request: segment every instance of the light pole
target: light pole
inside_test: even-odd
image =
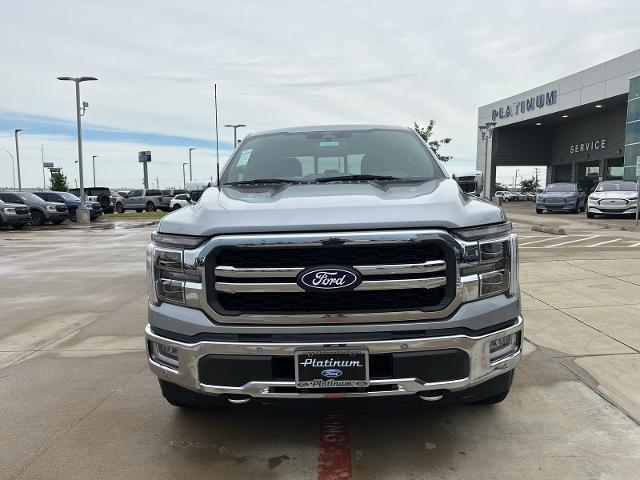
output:
[[[96,187],[96,183],[95,168],[95,158],[97,158],[100,156],[94,155],[92,156],[93,170],[93,186]]]
[[[489,163],[488,152],[488,143],[491,138],[497,122],[486,122],[486,124],[478,127],[485,145],[485,155],[483,172],[485,187],[483,190],[483,198],[490,198],[490,193],[491,187],[490,180],[489,176],[487,172],[487,168]]]
[[[196,149],[195,147],[191,147],[188,149],[189,157],[189,173],[190,181],[192,181],[192,156],[191,152]]]
[[[186,191],[186,179],[185,166],[189,164],[187,162],[183,162],[185,163],[182,163],[183,177],[183,187]]]
[[[519,171],[520,170],[516,169],[514,177],[514,190],[516,189],[518,173]]]
[[[224,126],[226,127],[235,129],[234,130],[234,149],[236,148],[237,144],[237,129],[241,127],[245,127],[248,125],[242,124],[228,124]]]
[[[80,83],[86,81],[96,81],[98,78],[85,76],[81,77],[65,77],[57,77],[58,80],[67,81],[72,81],[75,83],[76,103],[77,131],[78,154],[79,166],[80,194],[81,205],[78,211],[77,219],[78,223],[88,223],[90,219],[89,217],[89,213],[85,206],[85,202],[83,176],[82,145],[81,122],[81,116],[84,115],[85,111],[89,104],[84,101],[81,108],[80,101]]]
[[[16,185],[15,182],[15,160],[12,154],[7,150],[7,154],[11,157],[12,166],[13,184],[13,185],[14,190]]]
[[[19,150],[18,137],[18,133],[23,130],[21,129],[15,129],[14,132],[16,151],[17,166],[18,176],[18,190],[21,191],[21,176],[19,158]]]

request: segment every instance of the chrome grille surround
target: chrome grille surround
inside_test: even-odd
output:
[[[339,324],[393,322],[419,320],[440,319],[449,315],[478,290],[478,275],[460,276],[460,269],[478,261],[478,242],[466,242],[441,229],[403,230],[348,232],[270,234],[264,235],[225,235],[214,237],[197,248],[184,250],[184,272],[190,274],[199,274],[201,282],[184,282],[185,306],[203,310],[215,322],[226,324]],[[220,247],[264,248],[277,247],[321,247],[328,244],[371,245],[399,244],[426,241],[437,241],[451,249],[455,258],[454,277],[455,281],[454,294],[448,305],[438,311],[404,310],[395,312],[380,312],[354,313],[350,312],[289,314],[250,313],[235,315],[224,315],[217,311],[208,302],[207,291],[216,287],[210,284],[214,272],[206,273],[207,256]],[[289,277],[297,275],[302,269],[281,268],[277,271],[247,272],[240,269],[231,270],[227,268],[224,275],[240,278],[251,273],[251,277]],[[367,275],[386,274],[377,272],[408,267],[395,265],[365,265],[357,268],[367,271]],[[410,269],[434,271],[442,270],[441,263],[411,264]]]

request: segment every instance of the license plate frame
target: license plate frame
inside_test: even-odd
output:
[[[329,346],[317,348],[303,348],[295,350],[294,354],[295,376],[296,387],[303,389],[318,389],[327,388],[331,389],[350,388],[366,388],[370,385],[369,368],[369,350],[364,347],[333,347]],[[344,362],[358,362],[358,365],[349,365]]]

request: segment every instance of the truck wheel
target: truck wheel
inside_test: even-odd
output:
[[[41,211],[35,210],[31,212],[31,224],[34,226],[40,226],[44,224],[45,222],[45,218]]]
[[[537,214],[541,214],[543,213],[543,209],[536,208],[536,212]]]
[[[153,202],[147,202],[145,209],[148,212],[153,212],[157,209],[156,208]]]
[[[136,209],[136,212],[139,213],[143,212],[143,209]]]
[[[124,209],[122,203],[117,202],[119,203],[116,204],[116,212],[120,214],[124,213]]]
[[[190,390],[169,382],[159,379],[162,394],[168,403],[176,407],[183,408],[212,407],[219,407],[228,406],[228,403],[225,399],[214,396],[204,395]]]

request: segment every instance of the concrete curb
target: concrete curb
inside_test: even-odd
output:
[[[604,223],[597,221],[588,221],[587,224],[597,226],[604,229],[618,230],[634,232],[640,232],[640,226],[630,225],[624,225],[609,223]]]
[[[531,230],[534,231],[550,234],[557,235],[566,235],[566,231],[562,228],[556,227],[552,227],[538,224],[534,224],[531,226]]]

